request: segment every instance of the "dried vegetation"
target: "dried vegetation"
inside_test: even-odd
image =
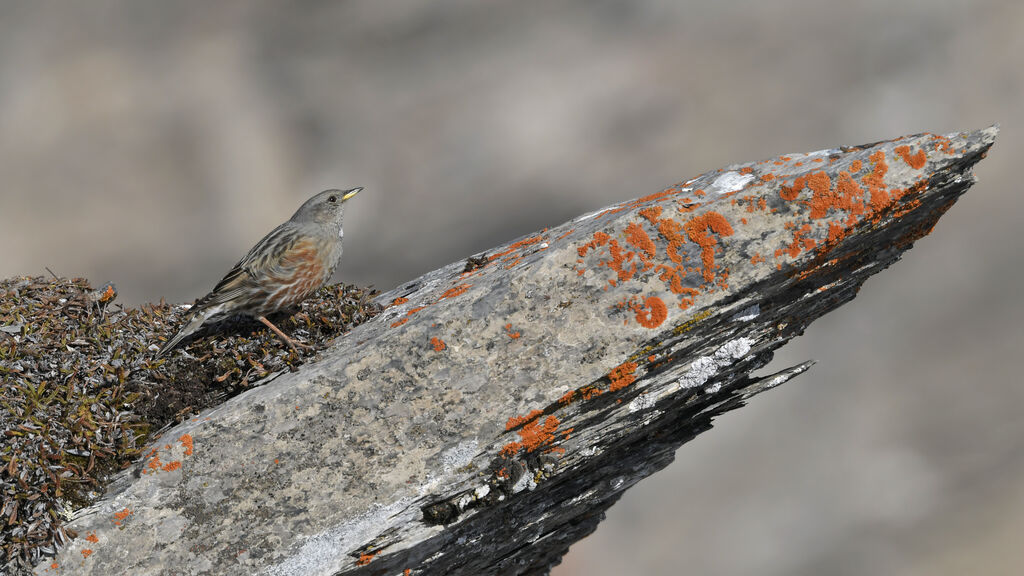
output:
[[[154,358],[157,348],[177,326],[186,307],[163,304],[127,308],[115,303],[116,291],[111,284],[94,290],[85,279],[22,277],[0,281],[0,492],[0,567],[33,566],[74,535],[62,527],[69,514],[97,498],[112,475],[132,465],[153,433],[230,397],[282,371],[295,369],[330,341],[379,312],[371,290],[344,285],[327,286],[295,310],[270,318],[285,332],[314,347],[297,354],[260,323],[239,317],[205,328],[196,337],[158,361]]]

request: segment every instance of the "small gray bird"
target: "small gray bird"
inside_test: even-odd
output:
[[[330,279],[342,255],[344,203],[364,188],[358,187],[347,190],[326,190],[307,200],[288,221],[278,226],[255,245],[224,277],[209,294],[198,300],[187,313],[187,322],[156,354],[157,359],[171,350],[185,338],[199,330],[206,322],[238,314],[253,316],[266,325],[295,350],[297,343],[269,321],[266,316],[281,309],[298,304],[311,295]]]

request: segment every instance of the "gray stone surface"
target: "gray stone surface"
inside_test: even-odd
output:
[[[997,129],[945,136],[920,135],[872,145],[791,155],[710,172],[647,197],[618,204],[428,274],[381,297],[394,306],[340,339],[322,358],[166,432],[136,472],[117,479],[106,497],[70,523],[80,537],[54,560],[36,568],[38,574],[264,574],[269,575],[546,573],[573,542],[591,532],[623,491],[670,462],[677,447],[710,427],[713,417],[807,369],[807,363],[764,377],[751,376],[781,346],[819,316],[853,298],[864,280],[899,258],[973,182],[970,169],[993,143]]]

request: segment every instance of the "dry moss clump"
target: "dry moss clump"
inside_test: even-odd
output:
[[[97,499],[109,478],[137,459],[150,434],[224,400],[282,371],[295,369],[335,337],[379,313],[379,307],[371,301],[376,292],[344,284],[325,287],[295,310],[271,318],[283,331],[313,347],[298,354],[258,322],[239,317],[205,328],[196,337],[157,361],[153,359],[159,346],[173,333],[187,307],[160,304],[128,309],[114,303],[116,292],[111,284],[94,290],[85,279],[22,277],[0,281],[0,491],[0,567],[30,566],[55,553],[58,546],[75,537],[61,526],[69,513]]]

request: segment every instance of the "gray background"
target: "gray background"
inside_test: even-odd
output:
[[[320,188],[367,186],[350,207],[341,280],[385,288],[512,238],[733,162],[930,131],[944,132],[1002,123],[1003,134],[977,172],[980,182],[904,260],[865,285],[857,301],[824,318],[782,352],[774,367],[812,357],[821,361],[810,373],[718,421],[717,429],[682,449],[675,464],[627,493],[594,535],[575,546],[554,574],[860,575],[1019,574],[1024,568],[1024,390],[1020,385],[1024,339],[1022,204],[1018,177],[1024,146],[1024,3],[1011,1],[821,1],[614,2],[364,0],[351,2],[176,2],[0,2],[0,275],[56,273],[118,283],[122,302],[188,301],[204,293],[254,242]]]

